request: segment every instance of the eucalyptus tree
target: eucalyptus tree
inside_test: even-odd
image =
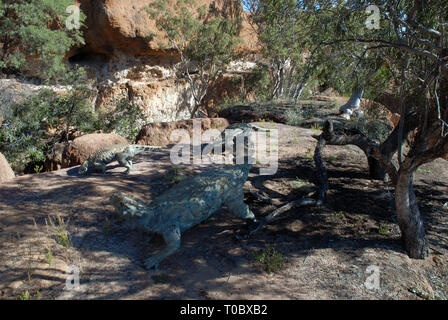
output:
[[[319,10],[313,5],[313,1],[279,0],[243,0],[243,6],[247,12],[248,20],[258,37],[258,42],[261,48],[263,55],[262,65],[267,69],[270,81],[269,90],[269,99],[275,99],[298,100],[313,73],[319,51],[312,49],[313,39],[316,43],[315,25],[319,24]]]
[[[0,70],[4,73],[27,74],[32,71],[43,79],[56,80],[62,77],[67,71],[66,54],[72,47],[84,44],[84,40],[80,28],[85,18],[85,14],[70,9],[75,8],[73,0],[13,0],[0,0]],[[67,19],[71,19],[72,14],[76,14],[78,28],[67,26]]]
[[[349,144],[358,146],[370,157],[375,159],[387,173],[395,190],[395,200],[398,222],[406,251],[411,258],[426,258],[429,254],[429,246],[414,190],[413,183],[414,173],[421,165],[448,155],[448,2],[435,0],[387,0],[381,1],[347,0],[307,1],[306,12],[300,14],[315,16],[320,23],[309,25],[312,54],[318,53],[328,58],[320,59],[322,76],[326,74],[338,81],[350,83],[354,79],[364,77],[363,86],[373,94],[381,94],[385,86],[393,85],[392,100],[395,105],[385,104],[390,110],[400,114],[400,122],[386,138],[380,142],[371,139],[361,132],[354,130],[335,130],[332,121],[326,122],[316,148],[315,157],[320,185],[317,200],[303,199],[288,204],[272,213],[269,219],[291,207],[322,203],[328,188],[325,168],[319,155],[326,144],[342,145]],[[260,1],[251,9],[255,12],[268,1]],[[379,75],[384,84],[378,86],[371,82]],[[403,151],[404,140],[408,145],[408,152]],[[304,1],[297,1],[297,6],[303,8]],[[392,161],[393,156],[398,153],[398,161]]]
[[[405,247],[411,258],[426,258],[429,253],[429,246],[425,234],[423,222],[414,192],[413,183],[414,174],[418,167],[448,154],[448,43],[447,39],[448,3],[444,1],[428,0],[400,1],[402,0],[372,1],[352,0],[354,1],[333,1],[333,10],[328,10],[334,22],[322,28],[331,28],[335,31],[333,39],[321,44],[345,49],[347,60],[362,61],[363,55],[359,58],[350,58],[354,45],[366,52],[373,52],[380,56],[382,61],[381,66],[386,66],[392,77],[395,88],[393,93],[400,106],[385,105],[400,114],[400,123],[382,143],[377,143],[360,134],[352,135],[337,135],[329,125],[322,135],[328,143],[339,144],[355,144],[363,148],[366,152],[379,161],[388,174],[395,189],[395,199],[398,221]],[[374,17],[378,20],[377,28],[370,28],[366,13],[367,8],[375,13]],[[377,66],[367,63],[365,69],[367,73],[376,72]],[[408,141],[409,149],[405,154],[402,150],[403,141]],[[398,152],[398,163],[392,162],[392,156]],[[362,20],[367,20],[364,29],[361,24]],[[345,31],[340,33],[337,27],[342,27]]]
[[[146,7],[146,11],[155,21],[158,28],[168,40],[168,44],[161,43],[162,48],[174,51],[180,58],[180,62],[177,66],[179,77],[185,79],[189,84],[194,103],[190,113],[193,118],[201,108],[207,111],[207,106],[203,105],[204,99],[210,89],[220,80],[231,62],[237,58],[237,46],[240,41],[239,35],[241,27],[240,5],[234,5],[230,10],[230,16],[226,18],[215,13],[205,6],[200,6],[193,0],[157,0]],[[230,5],[234,3],[229,1]]]

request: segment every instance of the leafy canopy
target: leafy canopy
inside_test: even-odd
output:
[[[190,91],[194,101],[194,105],[191,111],[192,118],[201,105],[208,91],[221,77],[226,70],[230,62],[236,58],[236,51],[237,45],[241,41],[238,37],[241,29],[241,18],[239,14],[239,6],[230,11],[229,16],[225,18],[220,14],[212,11],[204,6],[200,6],[193,0],[179,0],[175,1],[165,0],[157,0],[146,8],[147,12],[155,21],[157,26],[164,34],[168,41],[165,45],[161,44],[162,48],[173,50],[178,54],[181,60],[177,67],[179,76],[187,80],[190,86]]]
[[[36,71],[42,79],[56,79],[67,71],[64,61],[66,54],[72,47],[84,44],[82,33],[79,29],[68,30],[65,22],[69,15],[66,11],[68,7],[74,5],[74,0],[0,0],[0,42],[2,47],[0,51],[0,69],[7,73],[25,73],[31,70]],[[85,19],[85,15],[80,13],[80,25]]]

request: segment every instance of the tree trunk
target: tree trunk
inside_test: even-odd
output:
[[[367,156],[369,171],[370,176],[372,179],[385,181],[387,176],[386,175],[386,171],[382,166],[379,161],[372,156]]]
[[[417,203],[413,187],[413,174],[415,169],[400,169],[396,186],[395,187],[395,198],[398,222],[401,232],[404,245],[409,257],[419,259],[424,259],[428,257],[429,253],[429,248],[425,233],[423,222]]]
[[[350,115],[353,114],[354,111],[359,109],[360,108],[360,104],[363,94],[363,89],[357,89],[353,90],[352,94],[348,102],[339,108],[340,113],[346,113]]]
[[[375,142],[370,140],[359,132],[342,132],[338,133],[334,132],[333,126],[332,122],[327,120],[324,125],[323,131],[322,135],[325,140],[326,144],[331,145],[354,145],[360,148],[365,154],[368,161],[369,169],[369,173],[372,179],[385,180],[386,178],[386,171],[382,165],[372,154],[372,147],[379,147]]]

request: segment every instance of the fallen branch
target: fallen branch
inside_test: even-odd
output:
[[[290,210],[291,209],[297,207],[309,206],[314,205],[318,205],[318,200],[313,199],[309,198],[304,198],[302,199],[293,201],[288,203],[273,211],[269,215],[262,219],[260,221],[257,225],[251,225],[247,233],[240,237],[236,235],[236,238],[240,240],[249,238],[253,234],[257,232],[265,225],[270,223],[279,215]]]
[[[268,198],[269,197],[263,196],[263,195],[253,191],[250,191],[251,195],[255,197],[257,199],[269,204],[272,204],[272,199]]]

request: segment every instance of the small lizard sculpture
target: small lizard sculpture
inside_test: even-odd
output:
[[[116,145],[108,146],[101,149],[91,154],[86,161],[85,160],[78,170],[78,173],[82,175],[87,173],[90,169],[97,170],[101,170],[104,175],[106,170],[106,165],[114,161],[118,161],[119,165],[128,168],[123,174],[128,174],[132,166],[132,158],[136,155],[144,151],[151,150],[159,149],[160,147],[149,146],[141,145],[118,144]]]

